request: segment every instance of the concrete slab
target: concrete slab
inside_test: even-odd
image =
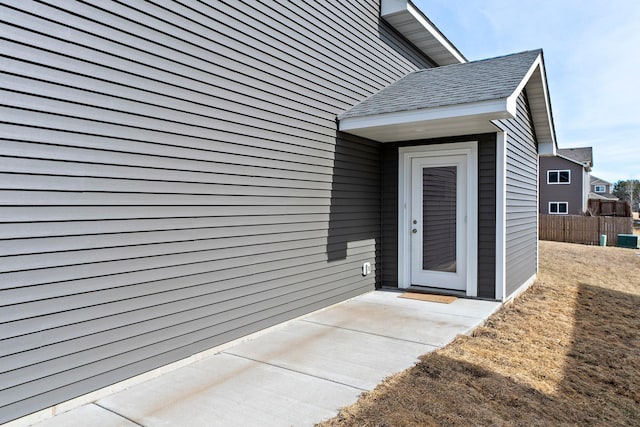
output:
[[[41,423],[38,427],[81,426],[113,427],[186,425],[193,426],[223,425],[228,426],[309,426],[336,415],[339,408],[354,402],[363,390],[371,390],[386,377],[414,365],[418,357],[448,343],[459,334],[465,333],[481,323],[501,305],[495,302],[461,299],[449,304],[398,298],[401,293],[376,291],[280,326],[229,348],[223,352],[167,373]]]
[[[385,291],[375,291],[359,296],[356,300],[367,302],[391,305],[395,307],[400,307],[414,309],[418,309],[424,312],[447,314],[481,319],[485,319],[494,312],[501,306],[500,302],[459,298],[451,304],[445,304],[441,303],[400,298],[401,292]]]
[[[305,321],[342,328],[440,347],[452,341],[457,335],[468,332],[480,324],[485,317],[480,315],[481,310],[471,303],[478,303],[487,312],[492,312],[497,303],[459,299],[450,304],[445,304],[400,298],[398,293],[375,292],[346,302],[327,310],[319,312],[305,318]],[[455,313],[466,313],[469,315],[453,314]]]
[[[226,353],[248,358],[365,390],[372,389],[386,377],[414,365],[418,357],[435,349],[436,347],[414,342],[400,340],[381,335],[323,325],[302,321],[298,321],[277,329],[269,334],[228,349]]]
[[[220,425],[229,426],[271,426],[312,425],[320,420],[334,416],[340,407],[357,399],[361,391],[355,388],[305,375],[262,363],[226,354],[219,354],[100,400],[98,404],[145,426],[177,426],[181,425],[200,426]]]
[[[136,424],[117,414],[93,404],[88,404],[71,411],[63,413],[34,425],[34,427],[85,427],[89,426],[94,427],[138,427]]]

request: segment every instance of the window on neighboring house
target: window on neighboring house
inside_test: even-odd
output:
[[[595,192],[598,193],[605,193],[606,191],[606,186],[602,185],[596,185],[595,188]]]
[[[570,184],[570,170],[548,170],[548,184]]]
[[[568,202],[549,202],[549,214],[568,214]]]

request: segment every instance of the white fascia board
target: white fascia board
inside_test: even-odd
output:
[[[388,22],[402,34],[419,47],[420,47],[420,39],[431,39],[437,42],[442,50],[439,54],[445,53],[449,56],[448,60],[437,65],[447,65],[455,63],[465,63],[467,61],[460,53],[442,34],[434,25],[425,18],[422,12],[418,9],[408,0],[382,0],[381,5],[381,17]],[[417,22],[424,30],[424,34],[417,35],[410,31],[406,30],[402,23],[397,23],[407,21],[407,17],[409,21]],[[427,55],[431,57],[439,56],[436,53],[424,50]],[[395,22],[395,17],[402,18]]]
[[[547,112],[547,116],[549,124],[552,140],[553,138],[554,145],[556,145],[555,136],[555,132],[554,125],[551,112],[551,104],[546,78],[546,73],[543,60],[541,54],[538,59],[539,63],[539,74],[540,82],[543,88],[543,92],[546,105]]]
[[[507,98],[506,99],[506,109],[514,119],[517,115],[517,104],[518,96],[513,96],[513,95]]]
[[[430,33],[433,38],[437,40],[440,44],[445,49],[460,63],[466,63],[467,61],[447,39],[429,22],[425,19],[421,12],[414,7],[411,3],[407,2],[407,9],[416,20]]]
[[[516,99],[525,87],[535,72],[538,71],[538,67],[541,67],[542,61],[541,55],[540,53],[529,69],[510,97],[511,98],[515,97]]]
[[[551,114],[550,100],[545,77],[544,64],[541,53],[535,60],[522,80],[507,100],[509,107],[513,108],[517,108],[517,100],[521,92],[527,87],[530,98],[535,96],[540,97],[544,100],[544,113],[540,114],[532,110],[531,112],[532,116],[537,115],[537,117],[533,117],[534,126],[537,126],[537,133],[539,137],[538,143],[539,147],[538,154],[542,156],[555,156],[557,152],[557,144],[555,138],[555,131],[553,121]],[[544,133],[540,126],[544,126]],[[533,91],[539,92],[533,95]],[[549,135],[547,137],[539,135]]]
[[[520,94],[523,90],[535,71],[537,70],[541,60],[540,54],[537,59],[533,63],[521,81],[511,95],[507,99],[507,108],[515,118],[517,114],[517,102]]]
[[[516,117],[508,107],[507,103],[507,99],[501,98],[501,99],[449,106],[437,107],[415,110],[380,114],[358,117],[344,118],[339,121],[339,130],[347,132],[354,130],[366,128],[405,124],[463,117],[480,116],[486,117],[486,120],[494,120],[507,119]]]
[[[541,54],[536,62],[538,62],[538,65],[535,69],[536,73],[531,76],[529,80],[534,80],[536,84],[530,85],[526,85],[528,91],[531,85],[531,89],[541,91],[541,94],[544,100],[544,117],[534,117],[534,125],[543,125],[545,128],[547,136],[539,139],[539,154],[550,152],[554,156],[557,152],[557,142],[555,138],[555,129],[551,109],[551,104],[546,79],[546,73],[544,67],[544,63]],[[539,89],[535,87],[539,85]]]

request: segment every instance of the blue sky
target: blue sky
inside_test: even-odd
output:
[[[593,174],[612,182],[622,179],[640,179],[640,0],[456,0],[412,0],[459,50],[471,61],[539,48],[543,48],[558,144],[560,148],[591,146],[594,151],[594,165]]]

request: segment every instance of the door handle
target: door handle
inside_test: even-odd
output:
[[[417,233],[417,229],[413,228],[415,229],[412,229],[412,233],[415,233],[413,234]]]

